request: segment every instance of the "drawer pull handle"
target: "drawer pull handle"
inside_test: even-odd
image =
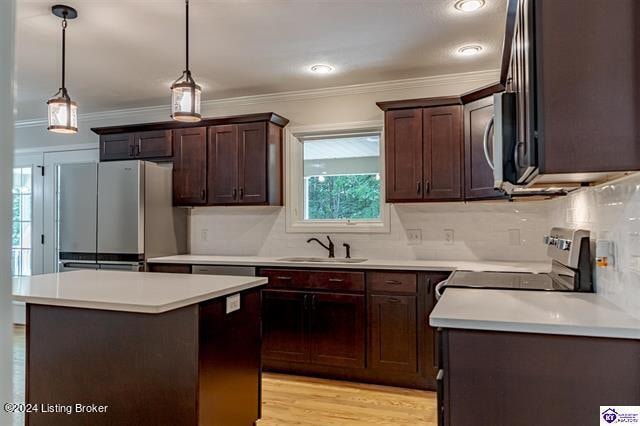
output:
[[[276,279],[283,280],[292,280],[292,277],[288,276],[277,276]]]
[[[401,285],[402,283],[402,282],[395,280],[386,280],[385,283],[391,285]]]
[[[344,279],[336,278],[329,278],[329,282],[344,282]]]
[[[397,298],[389,298],[387,299],[389,303],[401,303],[401,300]]]

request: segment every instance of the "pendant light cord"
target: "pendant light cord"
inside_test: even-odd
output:
[[[67,22],[66,17],[67,15],[65,11],[64,16],[62,23],[62,85],[61,89],[62,91],[62,95],[66,97],[66,93],[65,80],[65,74],[66,68],[65,64],[66,52],[66,32]]]
[[[188,79],[189,79],[190,75],[189,66],[189,0],[185,0],[186,8],[186,12],[185,17],[186,15],[186,46],[185,50],[186,54],[186,71]]]

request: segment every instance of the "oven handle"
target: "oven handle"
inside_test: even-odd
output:
[[[494,116],[492,116],[490,120],[487,124],[484,131],[483,140],[483,148],[485,157],[488,164],[493,171],[495,168],[492,160],[490,157],[488,150],[489,135],[494,125]]]
[[[434,291],[436,300],[438,300],[442,297],[443,287],[447,286],[448,280],[444,280],[437,284]]]

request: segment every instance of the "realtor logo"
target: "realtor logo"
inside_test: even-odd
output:
[[[627,424],[640,426],[640,406],[600,406],[600,426],[607,426],[613,424]]]
[[[606,421],[608,423],[612,423],[618,418],[618,414],[613,408],[609,408],[603,412],[602,413],[602,419]]]

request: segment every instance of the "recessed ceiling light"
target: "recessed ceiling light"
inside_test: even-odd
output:
[[[334,69],[332,66],[324,64],[317,64],[310,67],[310,71],[314,73],[321,74],[326,74],[331,73]]]
[[[465,12],[472,12],[477,10],[483,7],[485,3],[484,0],[461,0],[456,3],[454,7],[458,10]]]
[[[477,54],[481,52],[482,51],[482,47],[478,45],[467,45],[469,46],[464,46],[458,49],[457,53],[460,55],[465,56],[472,56]]]

